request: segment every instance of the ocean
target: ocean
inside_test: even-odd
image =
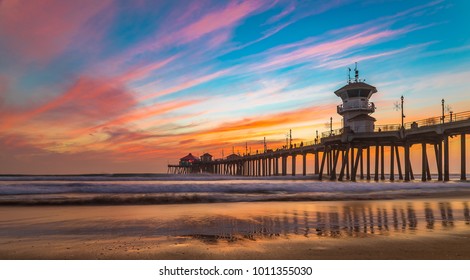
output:
[[[0,182],[0,259],[252,259],[302,259],[435,258],[470,258],[468,243],[470,236],[470,183],[457,181],[445,182],[347,182],[317,181],[310,176],[293,178],[286,177],[256,178],[203,175],[189,176],[163,175],[84,175],[80,176],[2,176]]]
[[[408,182],[370,181],[349,182],[317,181],[310,176],[302,177],[264,177],[260,178],[208,175],[176,175],[159,174],[155,175],[87,175],[65,176],[0,176],[0,205],[88,205],[163,204],[196,203],[238,202],[285,201],[314,201],[398,199],[408,197],[420,197],[460,191],[470,190],[470,183],[457,181],[445,182],[438,182],[434,181],[423,183],[419,181]]]

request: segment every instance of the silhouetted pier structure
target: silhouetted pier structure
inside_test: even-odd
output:
[[[298,156],[302,157],[302,175],[307,175],[307,154],[314,154],[314,173],[319,180],[326,179],[343,181],[348,180],[355,181],[359,179],[373,180],[377,181],[387,179],[393,181],[397,179],[406,181],[415,180],[411,160],[411,146],[416,145],[421,146],[421,181],[432,180],[427,151],[428,144],[433,147],[437,171],[437,181],[450,181],[450,159],[449,138],[460,137],[460,180],[466,180],[466,141],[465,136],[470,133],[470,111],[458,113],[443,114],[438,117],[434,117],[407,123],[403,123],[403,96],[401,105],[402,115],[402,124],[382,125],[375,125],[375,118],[370,116],[376,109],[374,103],[369,102],[370,97],[377,92],[376,88],[360,80],[356,69],[355,81],[349,80],[345,86],[335,91],[336,95],[342,99],[343,103],[337,107],[337,113],[343,117],[343,128],[322,133],[321,138],[313,142],[302,144],[298,146],[287,145],[281,149],[270,150],[252,155],[231,155],[224,159],[197,162],[191,168],[192,172],[207,172],[217,174],[247,176],[286,176],[288,172],[288,160],[291,161],[291,175],[296,176],[296,160]],[[389,162],[389,173],[385,173],[385,160]],[[373,167],[371,159],[372,153],[375,159]],[[386,151],[390,154],[386,159],[385,155]],[[444,100],[441,101],[444,109]]]

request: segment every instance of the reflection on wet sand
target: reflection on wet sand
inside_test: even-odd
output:
[[[453,230],[457,225],[459,230],[470,230],[470,218],[468,202],[459,203],[455,202],[425,202],[420,205],[416,203],[405,203],[399,204],[387,203],[381,207],[374,207],[367,203],[356,203],[339,207],[330,207],[328,211],[302,210],[283,211],[277,215],[268,215],[258,216],[254,213],[243,218],[239,218],[227,215],[214,216],[204,221],[194,222],[193,217],[189,216],[178,220],[172,232],[177,235],[194,238],[211,244],[219,240],[226,240],[234,242],[240,240],[251,240],[275,238],[306,237],[331,237],[335,238],[346,237],[365,237],[372,235],[416,234],[427,233],[444,230]],[[191,224],[191,229],[188,233],[188,224]]]
[[[282,239],[345,238],[369,237],[376,235],[395,237],[406,235],[416,235],[470,231],[469,200],[442,199],[436,200],[399,200],[370,201],[285,202],[247,203],[231,203],[168,205],[103,206],[37,207],[0,207],[0,243],[23,238],[73,237],[95,239],[128,238],[156,238],[160,240],[199,240],[208,244],[215,244],[220,241],[229,242]]]

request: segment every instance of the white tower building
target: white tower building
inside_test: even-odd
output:
[[[342,104],[337,106],[337,113],[343,117],[343,126],[346,131],[351,131],[355,133],[368,132],[373,132],[376,119],[369,115],[375,112],[375,106],[373,102],[369,102],[369,100],[373,94],[377,92],[376,88],[368,84],[363,81],[359,80],[359,72],[356,65],[354,82],[349,77],[348,84],[335,91],[335,94],[342,99]]]

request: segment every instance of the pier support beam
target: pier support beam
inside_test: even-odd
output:
[[[286,156],[282,156],[281,164],[282,166],[282,176],[286,176],[287,172],[287,158]]]
[[[461,174],[460,179],[462,180],[466,180],[466,137],[465,139],[466,135],[467,134],[463,133],[460,135],[461,145]]]
[[[363,180],[364,178],[364,173],[363,158],[363,150],[361,147],[360,152],[360,179]]]
[[[437,168],[438,174],[438,180],[441,181],[443,180],[443,172],[442,168],[443,162],[442,145],[442,141],[441,141],[436,145],[435,143],[434,147],[435,151]]]
[[[354,167],[355,159],[355,155],[354,146],[351,146],[350,155],[350,164],[351,180],[353,175],[352,175]],[[348,175],[347,177],[349,177]]]
[[[341,181],[343,181],[345,170],[346,168],[347,170],[347,165],[349,158],[349,146],[344,153],[342,151],[342,165],[339,176],[338,180]]]
[[[403,179],[407,182],[410,181],[410,149],[409,144],[406,143],[404,147],[404,152],[405,170],[405,179]]]
[[[384,158],[384,145],[382,145],[381,148],[381,156],[380,154],[381,158],[381,178],[379,179],[384,180],[385,180],[385,176],[384,171],[385,167],[383,166],[385,165]]]
[[[262,160],[262,168],[263,176],[267,176],[267,158],[263,157]]]
[[[277,177],[279,174],[279,157],[275,157],[275,161],[274,165],[275,164],[274,168],[274,172]]]
[[[272,166],[273,160],[270,156],[268,159],[268,176],[271,176],[272,174]]]
[[[449,140],[447,134],[444,139],[444,181],[448,181],[450,180],[449,175]]]
[[[395,146],[395,152],[396,156],[397,164],[399,179],[399,180],[403,180],[403,177],[401,165],[400,156],[398,146]]]
[[[292,154],[292,176],[295,176],[296,174],[296,155],[294,154]]]
[[[367,146],[366,153],[366,158],[367,156],[366,163],[366,179],[369,180],[371,179],[370,166],[370,146]]]
[[[331,170],[331,150],[329,150],[325,153],[327,154],[326,160],[327,162],[326,161],[327,168],[326,173],[329,177]]]
[[[263,159],[259,159],[257,160],[258,162],[258,172],[257,170],[258,176],[262,176],[261,170],[262,160]]]
[[[375,168],[374,181],[379,181],[379,156],[380,152],[379,149],[379,145],[377,144],[375,148]]]
[[[394,145],[391,145],[390,148],[390,176],[389,180],[393,182],[394,180],[394,169],[395,149]]]
[[[336,150],[333,150],[333,156],[334,160],[331,173],[330,180],[336,180],[336,167],[337,165],[340,152],[337,148]]]
[[[304,157],[302,157],[303,163],[303,176],[306,176],[307,162],[307,155],[305,152],[302,156]]]
[[[356,155],[355,161],[353,167],[353,169],[351,173],[351,181],[356,181],[356,176],[358,168],[359,162],[361,160],[362,154],[362,147],[359,147],[358,150],[357,157]]]
[[[322,159],[319,172],[319,180],[322,180],[323,172],[324,168],[327,155],[327,149],[325,146],[325,150],[323,152]]]
[[[427,181],[427,158],[426,143],[423,142],[422,145],[422,176],[421,181],[423,181],[423,182]]]
[[[315,174],[318,174],[319,172],[319,151],[315,151],[317,152],[314,152],[314,169]]]

